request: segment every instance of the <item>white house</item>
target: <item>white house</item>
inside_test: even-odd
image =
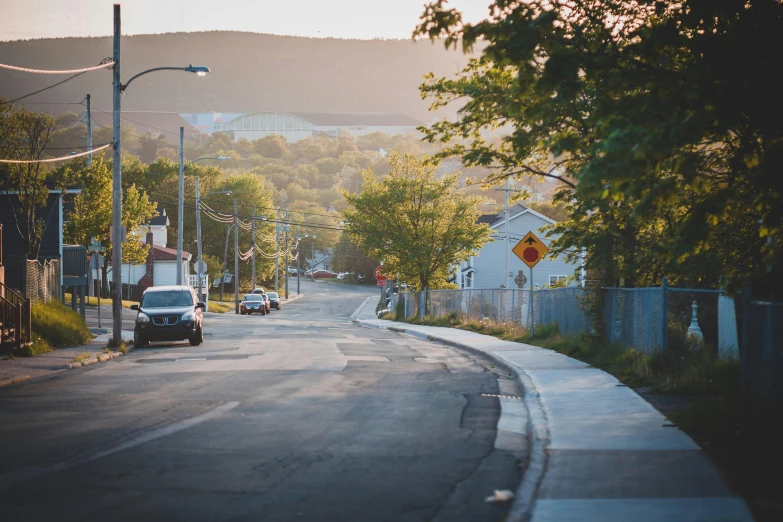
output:
[[[542,259],[533,270],[533,281],[530,280],[530,269],[511,251],[527,233],[532,231],[543,243],[549,246],[550,241],[540,229],[549,225],[556,224],[553,220],[521,204],[517,204],[509,209],[509,267],[510,277],[504,278],[506,258],[505,211],[495,214],[482,216],[478,222],[488,224],[493,234],[493,240],[484,245],[478,254],[461,263],[457,273],[456,283],[462,288],[487,289],[505,287],[518,288],[513,279],[521,270],[527,280],[523,288],[542,288],[573,275],[581,267],[581,263],[577,264],[567,263],[563,256],[553,259]],[[570,286],[576,286],[577,282],[572,282]]]
[[[144,242],[150,246],[146,263],[137,265],[125,263],[122,266],[122,279],[124,283],[146,287],[153,286],[176,285],[177,256],[176,249],[166,247],[167,239],[167,228],[170,224],[165,209],[158,208],[159,215],[151,219],[149,223],[142,226],[137,233],[146,235]],[[188,281],[190,270],[191,253],[183,251],[181,261],[184,280]]]

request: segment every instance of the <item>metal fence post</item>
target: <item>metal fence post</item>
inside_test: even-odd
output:
[[[746,399],[751,398],[751,370],[750,361],[752,357],[750,343],[750,319],[751,293],[750,286],[746,285],[743,289],[741,295],[741,314],[742,320],[741,327],[740,346],[741,382],[741,386],[742,392]]]
[[[662,313],[662,333],[661,346],[662,352],[666,352],[668,347],[668,276],[664,276],[662,280]]]
[[[611,301],[609,328],[609,339],[610,343],[615,343],[615,326],[616,304],[616,289],[610,288],[606,290],[609,294]]]

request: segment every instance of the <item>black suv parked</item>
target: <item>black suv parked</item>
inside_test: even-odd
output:
[[[140,304],[131,306],[132,310],[138,310],[134,331],[134,344],[138,347],[147,345],[151,342],[188,340],[195,347],[203,342],[203,311],[205,304],[198,301],[195,291],[187,286],[162,286],[148,288],[142,295]]]

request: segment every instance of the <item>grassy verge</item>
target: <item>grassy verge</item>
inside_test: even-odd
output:
[[[686,396],[729,397],[738,395],[740,378],[738,362],[721,361],[708,350],[682,344],[669,343],[674,348],[663,354],[646,355],[634,349],[625,349],[607,342],[596,335],[586,334],[571,336],[561,335],[556,324],[538,327],[533,335],[519,325],[490,321],[464,320],[455,313],[436,318],[426,317],[423,322],[417,318],[406,319],[411,323],[450,327],[472,331],[511,341],[520,342],[554,350],[612,374],[625,384],[632,387],[645,387],[656,393]]]
[[[98,298],[94,296],[92,297],[86,297],[85,302],[87,306],[98,306]],[[122,308],[130,308],[130,306],[134,304],[139,304],[135,301],[130,301],[122,300]],[[111,298],[101,298],[101,305],[111,305]],[[70,304],[72,298],[70,293],[65,293],[65,302]],[[77,306],[79,301],[77,295]]]
[[[235,302],[229,302],[213,300],[210,299],[208,305],[209,303],[209,312],[220,313],[231,313],[235,311]]]
[[[38,350],[45,348],[44,343],[55,348],[78,346],[87,343],[93,338],[86,324],[79,314],[57,301],[52,301],[48,303],[37,304],[32,307],[32,325],[33,333],[35,340],[33,346],[40,342]]]

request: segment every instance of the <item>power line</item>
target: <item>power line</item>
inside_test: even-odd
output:
[[[106,58],[98,65],[88,68],[69,70],[52,70],[36,69],[20,67],[0,63],[0,68],[3,68],[17,71],[41,74],[71,74],[76,73],[80,74],[96,70],[113,66],[115,62],[111,58]]]
[[[81,149],[88,148],[88,145],[77,145],[69,147],[47,147],[42,150],[62,150],[77,149]],[[6,147],[7,149],[18,150],[27,150],[29,147]],[[106,144],[96,145],[100,147],[111,145],[111,143]],[[93,147],[97,147],[94,144]]]
[[[144,126],[161,131],[161,132],[173,135],[179,136],[179,131],[172,131],[168,130],[141,122],[136,121],[121,115],[120,118],[125,121],[137,124],[138,125]],[[105,114],[110,115],[114,113],[106,111],[93,107],[92,110]],[[200,142],[201,140],[188,136],[184,136],[184,138],[195,142]],[[141,137],[142,136],[134,135],[137,137]]]
[[[339,220],[341,218],[338,216],[327,214],[316,213],[300,211],[290,210],[290,212],[305,215],[324,217],[326,217]],[[247,204],[238,203],[237,206],[252,209],[277,211],[281,209],[273,207],[264,207]],[[176,199],[176,196],[171,195],[153,191],[151,191],[150,194],[154,194],[168,198]],[[202,202],[202,208],[208,208],[205,203]],[[215,210],[210,208],[214,212],[220,212]]]
[[[82,70],[47,72],[43,72],[43,74],[48,74],[71,73],[76,72],[76,74],[56,83],[51,85],[8,101],[5,103],[14,103],[18,101],[63,84],[79,76],[88,72],[106,67],[115,63],[111,61],[107,64],[103,62],[110,59],[106,58],[100,64],[94,67]],[[14,70],[21,70],[27,72],[36,72],[36,70],[30,69],[28,70],[11,66],[0,64],[0,68],[6,68]]]
[[[80,102],[39,102],[34,101],[30,102],[27,102],[28,105],[84,105]],[[8,100],[11,101],[15,101],[20,99],[22,98],[18,98],[15,100]],[[25,95],[25,97],[28,96],[33,95],[31,94],[29,95]]]
[[[261,220],[259,215],[254,218],[259,221],[263,221],[269,223],[276,223],[313,228],[331,230],[338,230],[336,231],[344,230],[344,227],[331,226],[327,225],[315,224],[304,222],[287,221],[274,219],[269,217],[265,220]],[[158,199],[158,203],[163,203],[171,205],[178,205],[176,201],[154,198]],[[252,219],[255,217],[251,215],[238,215],[237,218],[248,219]],[[191,210],[196,210],[196,206],[185,204],[184,207]],[[226,216],[231,216],[233,219],[233,214],[220,213],[221,217]],[[149,192],[149,194],[156,194],[153,192]],[[223,224],[231,224],[226,222]],[[201,211],[204,211],[203,206]]]
[[[107,144],[95,149],[76,154],[55,158],[44,159],[34,160],[16,160],[0,159],[0,163],[19,164],[44,163],[48,163],[67,160],[91,154],[111,146],[111,144]]]

